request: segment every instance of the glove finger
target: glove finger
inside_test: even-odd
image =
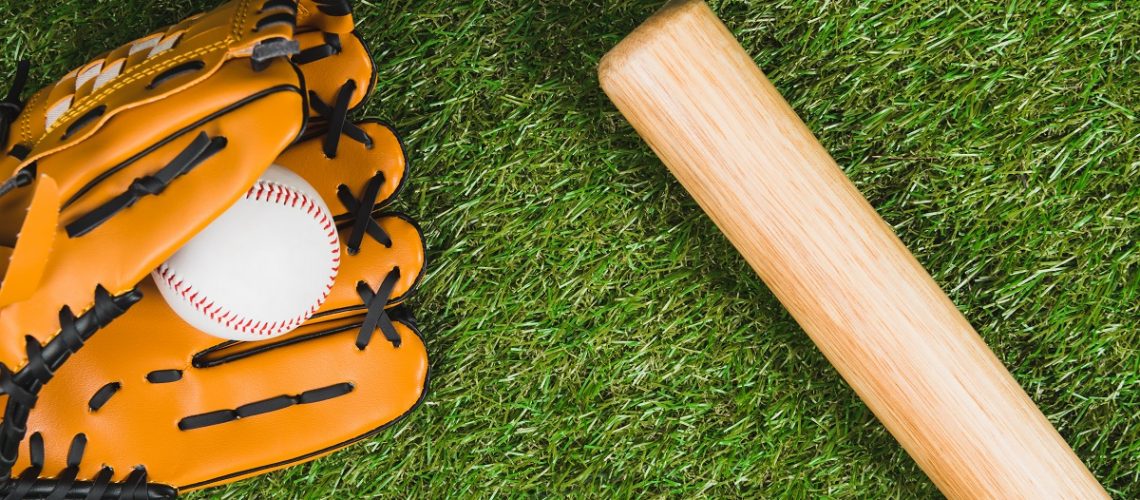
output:
[[[377,78],[373,59],[363,40],[356,32],[338,33],[319,31],[300,32],[296,37],[300,45],[300,51],[292,60],[302,70],[311,103],[310,116],[319,121],[328,121],[331,117],[333,108],[341,104],[346,114],[360,107],[373,90]]]
[[[337,316],[366,309],[356,285],[362,281],[373,291],[377,290],[395,269],[399,276],[393,284],[388,300],[395,305],[411,294],[424,272],[426,251],[422,230],[410,217],[399,213],[380,211],[400,190],[407,176],[407,164],[401,143],[392,129],[378,122],[361,122],[358,127],[369,135],[371,147],[357,141],[345,141],[341,154],[335,161],[322,155],[319,138],[298,142],[279,157],[276,164],[293,171],[310,184],[334,214],[342,245],[340,273],[324,304],[314,317]]]
[[[354,30],[350,6],[346,0],[320,0],[313,2],[305,0],[298,5],[298,26],[296,38],[301,49],[292,59],[303,75],[308,93],[310,119],[306,136],[325,135],[324,151],[327,157],[335,159],[341,134],[356,132],[348,116],[361,106],[374,89],[377,78],[375,64],[365,42]]]
[[[354,27],[351,4],[350,0],[301,0],[297,6],[299,29],[314,28],[322,31],[342,34],[351,32]]]
[[[355,255],[343,254],[341,273],[346,274],[346,279],[338,278],[325,303],[313,317],[320,318],[365,310],[368,306],[362,302],[357,286],[363,282],[373,291],[377,290],[394,270],[399,276],[391,286],[392,290],[386,299],[390,305],[399,304],[412,294],[423,275],[425,260],[424,240],[421,229],[410,217],[399,213],[387,213],[372,219],[391,239],[392,245],[386,246],[371,238],[365,238],[360,251]],[[347,230],[340,233],[346,235]]]
[[[366,139],[358,141],[346,136],[337,136],[340,142],[338,155],[333,159],[324,155],[324,138],[310,138],[291,147],[277,159],[277,163],[289,168],[303,177],[322,195],[338,221],[344,221],[358,212],[359,204],[372,207],[374,212],[386,207],[404,186],[409,167],[404,147],[400,138],[390,126],[378,121],[362,121],[352,125],[363,133]],[[342,202],[340,193],[342,184],[347,189],[349,194],[360,203],[356,204]],[[374,195],[369,196],[369,184],[375,182],[379,186]]]

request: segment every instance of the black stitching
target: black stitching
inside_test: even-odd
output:
[[[152,90],[160,86],[165,82],[184,74],[196,72],[206,67],[204,61],[190,61],[167,70],[157,76],[147,85],[146,89]]]
[[[42,467],[45,461],[46,456],[43,438],[41,432],[34,432],[29,439],[29,459],[31,464],[36,467]]]
[[[427,266],[426,255],[425,260],[419,267],[419,271],[409,286],[403,293],[389,297],[388,305],[391,306],[406,299],[414,294],[425,273]],[[400,212],[382,212],[372,216],[379,221],[388,218],[398,218],[414,228],[421,246],[425,245],[422,227],[409,216]],[[314,314],[310,319],[319,319],[339,316],[345,313],[367,309],[367,304],[324,309]],[[338,222],[338,230],[343,231],[346,226],[342,222]]]
[[[145,466],[136,466],[122,483],[111,482],[115,472],[111,466],[103,465],[90,481],[75,480],[87,440],[84,434],[75,435],[71,443],[67,460],[67,467],[54,477],[40,477],[43,464],[43,437],[38,433],[34,433],[29,441],[32,456],[39,458],[17,478],[0,483],[0,493],[6,493],[5,499],[15,499],[36,498],[61,500],[65,498],[148,500],[157,499],[174,499],[177,495],[176,490],[170,486],[149,482],[148,476]]]
[[[375,292],[370,287],[366,281],[359,281],[356,290],[368,309],[356,342],[357,349],[363,350],[368,346],[375,330],[379,328],[388,341],[392,343],[394,347],[400,347],[402,341],[386,311],[387,306],[395,285],[400,277],[400,267],[394,267],[388,274]]]
[[[101,105],[94,109],[93,109],[74,121],[66,130],[60,139],[65,140],[69,138],[74,134],[80,130],[93,122],[103,115],[106,111],[106,105]]]
[[[148,475],[145,466],[137,466],[128,476],[123,485],[120,494],[120,498],[130,498],[142,500],[147,499],[148,483]]]
[[[180,420],[178,424],[179,429],[185,431],[225,423],[234,420],[238,418],[236,411],[227,409],[186,417]]]
[[[108,402],[111,397],[121,389],[121,383],[117,382],[111,382],[100,388],[91,398],[88,404],[91,411],[97,411],[103,407]]]
[[[350,188],[343,184],[339,185],[337,192],[338,199],[354,217],[352,230],[346,242],[346,248],[350,256],[358,254],[365,234],[367,234],[387,248],[392,248],[393,242],[390,237],[377,222],[371,216],[371,212],[375,206],[379,191],[384,181],[383,173],[378,173],[369,180],[359,200],[353,196]]]
[[[163,192],[171,182],[193,169],[226,147],[228,141],[223,137],[209,138],[205,132],[201,132],[188,146],[166,165],[151,175],[134,179],[127,191],[113,198],[67,225],[65,229],[71,238],[83,236],[99,226],[116,214],[132,206],[143,197],[157,195]]]
[[[309,404],[323,401],[348,394],[354,390],[355,386],[351,383],[346,382],[323,388],[311,390],[302,393],[298,399],[298,404]]]
[[[377,125],[384,128],[395,137],[400,148],[400,155],[405,158],[403,168],[397,172],[391,172],[398,177],[398,181],[397,185],[393,187],[387,197],[375,200],[374,213],[382,208],[387,206],[407,189],[409,182],[409,178],[408,173],[411,167],[412,158],[408,156],[406,147],[403,140],[398,132],[390,124],[377,120],[367,119],[354,123],[359,127],[363,128],[363,125]],[[352,212],[345,212],[343,213],[338,213],[333,217],[339,224],[351,218]],[[318,137],[320,134],[308,134],[306,138]],[[391,179],[386,179],[386,181],[391,181]]]
[[[74,437],[70,447],[66,462],[69,467],[77,467],[81,462],[87,441],[86,434],[80,433]]]
[[[5,404],[3,421],[0,425],[0,477],[9,477],[19,451],[19,445],[27,431],[26,425],[31,409],[35,405],[40,390],[50,379],[56,370],[96,332],[124,313],[142,298],[141,292],[133,290],[114,297],[101,285],[96,287],[93,306],[77,318],[67,305],[60,309],[60,332],[42,348],[33,337],[26,343],[27,359],[26,365],[19,371],[14,373],[5,365],[0,362],[0,391],[8,396]]]
[[[8,153],[8,155],[23,161],[27,159],[31,152],[31,148],[29,146],[22,144],[18,144],[13,146]]]
[[[344,135],[364,145],[366,149],[371,149],[375,146],[372,138],[358,125],[348,121],[348,114],[353,110],[349,107],[351,99],[358,86],[355,80],[348,80],[338,91],[331,104],[324,102],[316,92],[310,90],[309,94],[311,107],[318,116],[326,121],[325,137],[322,146],[323,151],[326,158],[335,159],[339,148],[340,137]]]
[[[343,48],[339,34],[326,32],[322,34],[325,43],[315,46],[303,50],[293,57],[293,62],[299,65],[304,65],[332,56],[342,54]]]
[[[126,160],[109,168],[96,176],[73,194],[63,205],[64,209],[70,206],[110,177],[153,153],[158,149],[207,124],[244,107],[249,104],[280,92],[294,92],[301,93],[300,89],[293,85],[280,85],[267,89],[261,90],[254,94],[215,112],[180,129],[164,138],[153,143],[145,149]]]
[[[262,6],[259,11],[259,13],[271,10],[282,8],[288,9],[295,15],[297,11],[297,6],[295,0],[267,0]]]
[[[87,442],[86,435],[81,433],[74,436],[70,445],[66,460],[66,466],[52,481],[52,490],[45,498],[45,500],[64,500],[74,484],[79,471],[79,466],[83,456]]]
[[[240,406],[236,409],[236,413],[239,418],[245,418],[286,408],[297,403],[292,397],[284,395]]]
[[[243,359],[267,352],[276,349],[347,331],[358,331],[361,323],[354,323],[324,330],[320,330],[302,335],[284,337],[280,340],[270,340],[253,343],[243,343],[254,347],[230,354],[223,354],[216,357],[211,357],[216,353],[222,352],[238,343],[234,342],[226,342],[206,349],[194,355],[192,359],[192,365],[196,368],[208,368]]]
[[[323,401],[348,394],[355,388],[352,383],[340,383],[307,391],[295,396],[284,395],[266,399],[243,405],[236,409],[226,409],[185,417],[178,422],[179,430],[186,431],[221,424],[240,419],[283,409],[300,404],[308,404]]]
[[[26,498],[42,471],[46,455],[43,438],[40,432],[35,432],[28,438],[29,448],[29,456],[30,466],[23,471],[16,480],[16,485],[10,489],[5,499],[19,499]]]
[[[175,382],[181,380],[183,374],[182,370],[172,369],[166,370],[158,370],[148,373],[146,377],[150,383],[158,384]]]
[[[103,466],[93,479],[91,488],[87,491],[87,498],[94,499],[104,498],[104,495],[107,491],[114,473],[113,467]]]
[[[258,32],[270,26],[285,24],[291,27],[296,27],[296,15],[292,13],[287,13],[283,12],[281,13],[272,14],[260,19],[255,26],[253,32]]]
[[[190,490],[218,484],[218,483],[306,461],[345,447],[371,437],[403,420],[422,405],[431,389],[434,380],[432,368],[429,366],[422,389],[415,403],[395,419],[383,423],[372,429],[365,431],[358,435],[313,451],[272,463],[231,472],[212,478],[181,486],[183,489]],[[417,328],[412,328],[410,332],[422,341],[423,337]],[[397,306],[393,311],[394,316],[402,308]]]
[[[319,11],[330,16],[339,17],[351,14],[352,10],[350,3],[346,0],[315,0],[315,4],[317,5]]]

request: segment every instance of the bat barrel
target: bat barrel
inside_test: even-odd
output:
[[[604,57],[598,72],[603,90],[740,252],[864,402],[947,496],[957,498],[1107,498],[1106,493],[950,300],[845,175],[727,29],[702,1],[671,2]]]

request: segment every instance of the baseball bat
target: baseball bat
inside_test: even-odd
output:
[[[942,492],[952,498],[1107,498],[1104,490],[936,283],[860,193],[722,23],[702,1],[670,2],[605,56],[599,67],[600,84],[611,100],[745,258],[848,383]]]

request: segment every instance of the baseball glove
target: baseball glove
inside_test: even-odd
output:
[[[303,75],[288,59],[302,50],[295,37],[299,20],[310,31],[351,32],[352,20],[344,0],[234,0],[215,9],[106,53],[21,103],[19,99],[29,67],[22,63],[7,99],[0,103],[0,171],[9,177],[0,184],[0,399],[5,411],[0,427],[0,477],[8,477],[27,432],[26,423],[42,389],[92,337],[143,297],[135,285],[242,195],[288,145],[299,137],[309,110]],[[11,498],[22,497],[11,482],[3,484]],[[106,359],[109,364],[131,356],[127,351]]]
[[[217,485],[314,459],[374,434],[411,411],[424,397],[428,381],[428,361],[424,342],[403,301],[416,287],[424,268],[424,244],[419,227],[406,215],[381,210],[400,187],[389,179],[403,179],[405,165],[398,139],[387,127],[371,122],[356,124],[373,140],[371,149],[356,141],[345,141],[336,160],[323,157],[323,136],[298,143],[275,162],[299,175],[316,188],[336,215],[344,259],[327,302],[304,326],[284,336],[260,342],[220,341],[194,330],[175,315],[149,280],[140,285],[141,301],[106,328],[56,372],[51,384],[44,388],[27,424],[29,434],[16,467],[22,471],[7,490],[20,498],[165,498],[190,490]]]
[[[37,368],[34,389],[22,393],[31,403],[20,406],[28,437],[18,449],[19,474],[0,487],[6,498],[164,498],[188,490],[220,484],[313,459],[369,436],[410,411],[424,396],[428,379],[426,350],[410,313],[402,302],[414,289],[424,270],[423,236],[417,225],[404,214],[382,211],[404,183],[407,167],[403,146],[391,128],[378,122],[350,123],[348,114],[362,103],[375,82],[374,68],[362,41],[353,32],[348,7],[343,2],[301,3],[296,9],[298,47],[293,59],[311,108],[306,137],[279,156],[275,163],[302,176],[334,211],[344,255],[338,277],[323,307],[301,328],[280,338],[256,343],[222,342],[194,330],[174,315],[149,280],[118,296],[100,287],[92,314],[60,314],[64,328],[80,329],[80,342],[67,341],[67,353],[44,374]],[[18,206],[28,207],[15,247],[6,251],[17,259],[31,230],[69,220],[57,209],[60,189],[51,177],[42,174]],[[29,340],[27,350],[38,360],[50,347]],[[255,73],[271,71],[275,63],[248,64]],[[294,13],[281,2],[266,2],[265,8]],[[176,250],[191,234],[173,243],[157,262]],[[230,136],[244,141],[241,129]],[[97,327],[106,331],[91,338]]]
[[[4,419],[0,426],[0,477],[7,477],[25,432],[24,423],[40,389],[83,342],[139,299],[135,284],[237,199],[301,131],[304,101],[299,73],[283,58],[296,52],[294,9],[273,1],[237,0],[114,50],[67,75],[62,81],[33,95],[25,105],[8,101],[4,111],[6,156],[0,159],[0,171],[12,175],[0,188],[0,243],[8,257],[0,292],[0,387],[6,395]]]

